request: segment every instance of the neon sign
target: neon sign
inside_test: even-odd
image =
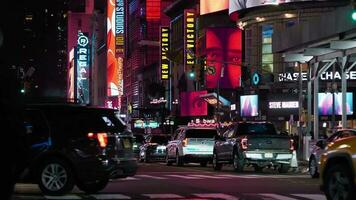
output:
[[[87,33],[78,32],[78,36],[76,54],[76,70],[77,76],[76,93],[76,97],[79,102],[80,103],[89,104],[89,63],[90,59],[89,46],[89,39],[87,35]]]
[[[195,11],[191,9],[187,9],[184,13],[184,62],[185,66],[193,66],[195,63],[195,57],[194,59],[195,49]],[[187,69],[187,67],[184,68]]]
[[[161,80],[168,80],[169,76],[170,67],[170,63],[167,57],[167,53],[169,50],[169,28],[167,27],[161,27],[161,35],[160,33],[161,39]]]
[[[299,108],[299,102],[297,101],[278,101],[276,102],[269,102],[269,109],[284,109]]]
[[[117,56],[120,55],[124,54],[124,19],[124,0],[116,0],[115,15],[115,51]]]

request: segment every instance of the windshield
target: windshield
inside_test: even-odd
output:
[[[217,131],[214,129],[190,129],[186,131],[186,138],[213,138],[217,135]]]
[[[151,143],[166,144],[168,143],[168,137],[166,136],[152,136],[152,138],[150,140]]]
[[[243,123],[238,125],[237,134],[240,135],[247,135],[252,134],[250,135],[257,134],[264,134],[273,135],[277,134],[277,133],[273,125],[272,124],[264,123]]]

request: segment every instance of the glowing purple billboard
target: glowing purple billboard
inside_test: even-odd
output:
[[[334,102],[334,109],[335,115],[342,115],[342,93],[334,93],[334,95],[331,93],[318,93],[318,105],[319,115],[332,115],[333,113],[333,100]],[[353,113],[353,95],[351,92],[347,92],[346,95],[346,111],[347,115],[352,115]]]
[[[243,95],[245,96],[240,96],[240,112],[242,117],[253,117],[258,116],[258,95]]]
[[[216,88],[219,80],[220,83],[219,88],[228,88],[232,89],[235,88],[240,87],[241,70],[242,46],[242,37],[241,30],[237,28],[208,28],[206,32],[206,63],[207,67],[206,80],[206,84],[207,88]]]

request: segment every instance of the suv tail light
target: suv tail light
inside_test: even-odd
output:
[[[107,133],[88,133],[87,136],[89,139],[97,139],[98,142],[100,147],[103,148],[105,148],[108,144],[108,142]]]
[[[292,139],[291,138],[289,144],[290,142],[290,150],[293,151],[294,151],[294,140]]]
[[[188,144],[188,140],[189,139],[185,138],[182,143],[184,147]]]
[[[241,141],[241,148],[244,150],[248,149],[248,139],[247,138],[243,138]]]

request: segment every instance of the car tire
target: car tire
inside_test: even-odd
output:
[[[39,167],[38,175],[37,180],[39,187],[44,194],[57,196],[58,195],[62,195],[69,192],[73,189],[74,185],[73,171],[71,167],[70,167],[68,163],[60,159],[51,159],[42,163]],[[54,181],[52,180],[55,179]]]
[[[278,172],[281,173],[287,173],[289,171],[290,167],[290,165],[280,164],[282,165],[278,168]]]
[[[254,167],[254,171],[257,172],[262,172],[263,171],[263,167],[256,165],[252,166]]]
[[[315,157],[313,156],[311,156],[309,160],[309,165],[308,169],[309,173],[312,178],[317,178],[319,177],[318,168],[318,164]]]
[[[166,155],[165,161],[166,159],[166,164],[167,166],[171,166],[172,164],[172,163],[169,159],[168,152]]]
[[[222,163],[220,163],[218,162],[218,158],[216,153],[213,154],[213,159],[212,164],[213,162],[212,166],[213,164],[213,169],[216,171],[220,171],[222,168]]]
[[[240,158],[240,157],[237,152],[234,152],[233,155],[233,159],[232,164],[233,162],[233,167],[234,171],[239,172],[243,172],[244,164],[244,160]]]
[[[149,155],[148,157],[146,153],[145,155],[143,163],[144,162],[145,163],[149,163],[150,161]]]
[[[200,162],[200,166],[202,167],[206,167],[208,162],[206,161],[202,161],[204,162]]]
[[[107,185],[109,181],[108,179],[103,179],[105,180],[100,180],[92,182],[80,182],[80,180],[77,184],[78,188],[88,194],[93,194],[98,192],[104,189]]]
[[[184,164],[183,159],[183,158],[179,156],[179,154],[177,150],[176,157],[176,165],[179,166],[183,166],[183,162]]]
[[[350,169],[350,168],[345,165],[341,164],[336,164],[327,169],[325,173],[324,183],[325,189],[325,194],[328,200],[330,199],[334,199],[355,200],[356,196],[354,189],[354,185],[352,178],[352,173]],[[341,188],[345,190],[344,191],[340,191],[337,189],[341,189]]]

